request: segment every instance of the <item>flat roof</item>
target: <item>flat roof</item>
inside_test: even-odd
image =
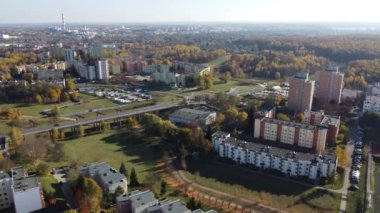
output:
[[[137,208],[151,202],[158,202],[153,193],[154,192],[148,191],[133,191],[127,194],[123,194],[123,195],[118,197],[117,200],[121,202],[124,201],[130,200],[135,208]]]
[[[170,117],[178,117],[182,119],[194,121],[198,120],[201,118],[203,118],[215,112],[211,111],[207,111],[194,109],[187,108],[184,108],[180,109],[171,114],[170,113]]]
[[[317,127],[319,126],[304,123],[300,123],[292,121],[285,121],[276,119],[268,118],[264,117],[266,118],[262,118],[261,121],[267,123],[279,124],[281,125],[295,127],[304,129],[315,130],[319,129],[322,127]]]
[[[23,191],[34,188],[39,187],[39,181],[38,177],[33,175],[34,176],[30,176],[17,179],[13,179],[13,188],[15,192]]]
[[[325,162],[332,161],[336,161],[336,156],[330,153],[316,154],[311,153],[297,152],[289,150],[276,147],[273,147],[266,145],[250,142],[245,141],[234,138],[229,137],[223,142],[225,143],[251,151],[258,152],[264,152],[268,154],[269,155],[277,156],[277,157],[289,159],[293,159],[297,161],[313,161],[319,158],[323,159]]]
[[[27,171],[24,167],[20,166],[19,167],[15,167],[11,169],[12,177],[13,179],[17,179],[22,178],[26,176],[27,176]]]

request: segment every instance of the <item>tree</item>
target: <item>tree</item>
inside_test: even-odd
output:
[[[52,110],[51,112],[53,117],[55,117],[57,120],[59,118],[60,112],[60,108],[56,105],[55,105]]]
[[[42,104],[43,102],[43,100],[41,96],[42,95],[36,94],[34,98],[35,102],[38,104]]]
[[[8,151],[9,149],[10,154],[14,154],[21,143],[24,139],[24,138],[20,129],[16,127],[12,127],[9,135],[10,137],[10,142],[8,146]]]
[[[201,90],[205,90],[207,87],[206,86],[206,82],[204,77],[202,76],[200,77],[199,78],[199,87]]]
[[[220,113],[218,113],[216,117],[216,122],[215,120],[216,124],[220,125],[225,121],[225,117],[224,114]]]
[[[78,133],[80,137],[86,136],[85,135],[85,130],[83,126],[81,125],[79,125],[78,128]]]
[[[167,190],[167,185],[166,181],[162,180],[161,183],[160,194],[162,195],[166,194]]]
[[[134,167],[133,166],[131,171],[130,178],[130,186],[135,187],[139,186],[140,184],[138,180],[138,178]]]
[[[107,121],[102,120],[101,123],[101,131],[104,132],[109,129],[109,123],[105,122]]]
[[[179,158],[182,168],[182,169],[186,170],[187,166],[186,163],[186,159],[188,155],[188,153],[186,149],[185,148],[184,143],[181,143],[180,147],[179,148]]]
[[[74,198],[76,204],[79,208],[80,212],[100,212],[101,207],[100,206],[103,197],[103,193],[101,188],[100,187],[93,179],[81,176],[79,176]]]
[[[278,113],[276,117],[278,120],[289,121],[290,121],[290,118],[286,115],[282,113]]]
[[[120,166],[119,172],[122,174],[126,177],[128,177],[128,171],[123,161]]]
[[[207,74],[206,73],[205,78],[206,89],[211,89],[213,86],[213,78],[211,74]]]
[[[37,167],[37,174],[40,176],[49,176],[50,174],[50,169],[49,165],[44,162],[42,162],[38,164]]]
[[[231,78],[231,74],[228,70],[227,72],[225,72],[221,78],[222,82],[226,83],[231,80],[232,76]]]
[[[57,128],[53,128],[52,133],[52,139],[54,142],[58,141],[59,138],[60,140],[60,133],[58,129]]]
[[[281,78],[281,76],[280,72],[276,72],[275,75],[275,79],[277,80]]]
[[[236,107],[232,107],[228,109],[226,113],[229,120],[230,121],[235,121],[239,113],[239,112]]]
[[[297,116],[297,121],[302,123],[303,121],[304,123],[304,114],[302,113],[298,113]]]
[[[114,199],[112,200],[115,202],[117,197],[118,197],[124,194],[125,192],[123,188],[119,186],[115,189],[115,191],[113,195]]]
[[[243,123],[247,121],[248,117],[248,113],[244,112],[239,112],[238,117],[237,115],[238,122],[242,124]]]
[[[335,153],[338,159],[338,165],[343,168],[345,168],[347,165],[349,158],[347,151],[344,147],[340,146],[337,146],[335,150]]]

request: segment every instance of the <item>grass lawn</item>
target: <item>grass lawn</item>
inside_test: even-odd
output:
[[[217,67],[226,62],[230,60],[231,56],[232,55],[224,55],[226,56],[222,56],[211,61],[207,63],[205,63],[209,66],[213,67]]]
[[[114,168],[119,169],[121,162],[125,162],[129,172],[131,171],[132,166],[135,168],[140,181],[143,181],[146,174],[154,170],[155,162],[159,157],[159,150],[157,146],[160,141],[160,138],[146,137],[139,135],[133,136],[126,132],[114,131],[108,131],[106,133],[88,136],[72,140],[64,141],[64,150],[69,159],[78,161],[79,163],[92,162],[107,162]],[[68,164],[68,162],[59,162],[60,165]],[[60,166],[55,163],[52,163],[52,166]]]
[[[341,189],[343,186],[345,175],[345,170],[343,168],[339,167],[337,169],[335,182],[331,184],[327,184],[322,187],[335,190]]]
[[[275,206],[279,208],[288,210],[291,212],[335,212],[339,209],[340,199],[340,194],[333,193],[322,190],[314,189],[303,185],[258,174],[251,173],[246,169],[238,167],[234,165],[224,164],[215,161],[197,160],[191,160],[188,165],[188,170],[191,171],[184,174],[190,179],[202,185],[208,186],[237,196],[253,199]]]

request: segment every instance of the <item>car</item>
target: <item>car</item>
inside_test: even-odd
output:
[[[362,148],[362,144],[358,144],[358,143],[354,145],[354,148],[357,149],[361,149]]]
[[[355,149],[354,152],[354,154],[361,154],[362,153],[362,149]]]
[[[360,170],[361,166],[362,165],[354,165],[353,164],[352,169],[359,170]]]
[[[55,123],[54,126],[54,127],[58,127],[60,124],[59,123]]]

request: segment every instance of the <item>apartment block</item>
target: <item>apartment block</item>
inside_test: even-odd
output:
[[[324,110],[316,111],[312,111],[306,110],[304,113],[304,119],[303,123],[314,125],[325,128],[327,128],[328,132],[327,133],[326,143],[330,145],[335,145],[336,143],[336,139],[338,135],[340,127],[340,116],[333,116],[324,114]]]
[[[13,207],[13,203],[12,184],[12,180],[8,173],[4,172],[5,171],[0,171],[0,210],[12,208]]]
[[[109,65],[107,60],[98,60],[96,64],[96,78],[99,80],[104,81],[108,81],[109,79]]]
[[[344,74],[339,72],[339,67],[331,67],[333,68],[328,68],[323,71],[320,72],[319,81],[319,85],[317,94],[320,100],[326,103],[329,103],[333,102],[337,104],[341,103],[341,96],[343,88],[343,86]]]
[[[307,73],[299,73],[294,76],[290,78],[289,79],[289,83],[288,104],[288,108],[296,112],[302,112],[306,110],[311,110],[313,98],[314,93],[315,81],[309,79],[309,74]]]
[[[82,165],[79,169],[80,173],[95,180],[103,190],[108,192],[110,193],[114,193],[116,189],[116,188],[121,187],[124,191],[125,193],[128,192],[128,185],[127,178],[122,174],[118,171],[111,167],[107,164],[107,163],[104,162],[100,163],[94,163]]]
[[[380,96],[368,95],[367,95],[365,100],[363,104],[363,112],[373,112],[380,113]]]
[[[64,57],[66,62],[74,62],[76,58],[76,51],[73,49],[64,49]]]
[[[328,153],[316,154],[297,152],[264,145],[240,140],[230,137],[230,133],[217,132],[212,135],[212,142],[214,150],[221,158],[228,158],[240,164],[248,164],[263,169],[270,169],[278,171],[288,176],[297,177],[306,177],[313,180],[321,177],[328,178],[335,173],[337,165],[337,157],[333,154]]]
[[[38,177],[34,175],[29,176],[26,169],[22,167],[16,167],[11,169],[12,177],[12,186],[11,186],[14,204],[15,209],[17,213],[26,213],[36,211],[44,208],[44,200],[43,191]]]
[[[254,134],[254,138],[258,138],[270,141],[275,141],[281,143],[298,146],[304,148],[312,149],[318,152],[325,149],[327,133],[327,128],[314,125],[307,124],[281,120],[268,118],[264,117],[265,118],[256,118],[255,121]]]

